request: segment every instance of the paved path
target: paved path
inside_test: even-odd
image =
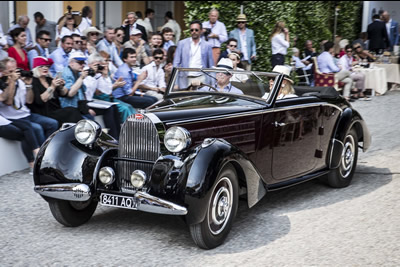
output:
[[[373,138],[371,149],[366,153],[359,153],[359,164],[351,186],[343,189],[330,189],[316,180],[278,192],[270,193],[252,209],[248,209],[244,201],[240,203],[238,215],[231,232],[224,245],[211,251],[205,251],[196,247],[192,241],[187,227],[180,218],[102,207],[98,208],[93,218],[86,224],[77,228],[67,228],[58,224],[52,216],[45,201],[33,191],[33,182],[27,171],[17,172],[0,177],[0,266],[192,266],[396,266],[400,265],[400,91],[395,91],[369,101],[358,101],[353,104],[367,122]]]

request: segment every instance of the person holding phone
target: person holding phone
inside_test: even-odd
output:
[[[287,49],[289,48],[290,44],[289,31],[285,26],[285,22],[281,21],[277,22],[272,33],[270,37],[272,50],[271,63],[273,69],[276,65],[285,65],[285,57],[287,53]]]

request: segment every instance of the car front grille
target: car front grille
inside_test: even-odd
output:
[[[155,126],[151,120],[146,116],[142,114],[137,114],[129,116],[121,129],[119,144],[118,156],[120,159],[118,162],[118,176],[120,180],[121,190],[135,190],[130,181],[131,173],[136,170],[141,170],[145,172],[148,178],[150,177],[153,165],[151,162],[155,162],[160,154],[160,146],[159,137]],[[134,161],[125,160],[123,159],[131,159]]]

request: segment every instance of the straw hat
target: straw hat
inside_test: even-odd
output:
[[[100,35],[99,36],[100,39],[103,35],[103,33],[95,27],[91,26],[92,27],[89,27],[84,30],[83,30],[82,34],[83,36],[87,36],[87,35],[92,32],[96,32]]]
[[[247,22],[247,19],[245,14],[239,14],[236,21],[239,22]]]

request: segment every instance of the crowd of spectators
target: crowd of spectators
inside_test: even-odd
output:
[[[210,68],[219,65],[228,65],[237,70],[250,70],[257,57],[254,31],[247,27],[247,19],[245,14],[239,14],[236,19],[237,27],[228,34],[225,24],[219,20],[219,11],[211,8],[208,21],[193,20],[189,25],[190,37],[181,40],[181,29],[169,10],[165,15],[165,24],[156,32],[150,23],[154,16],[154,10],[147,8],[144,20],[141,12],[129,12],[119,28],[106,27],[102,32],[92,24],[93,10],[87,6],[83,8],[81,17],[67,12],[57,23],[47,20],[41,12],[36,12],[33,17],[36,24],[34,36],[27,27],[30,20],[27,16],[19,17],[17,23],[9,29],[6,42],[1,41],[0,66],[1,81],[0,100],[0,137],[21,141],[24,154],[31,167],[38,149],[48,136],[66,122],[76,122],[84,118],[93,119],[98,115],[103,115],[104,123],[111,136],[118,139],[121,125],[129,115],[134,114],[137,109],[148,107],[163,98],[167,83],[174,67]],[[336,73],[338,79],[345,83],[344,96],[350,100],[350,94],[364,98],[364,81],[362,75],[353,71],[352,66],[359,60],[373,60],[375,56],[368,53],[368,49],[379,53],[386,49],[391,51],[399,43],[397,23],[391,20],[386,11],[380,20],[375,18],[367,33],[363,33],[350,45],[343,46],[341,58],[334,59],[340,55],[333,53],[333,42],[324,42],[322,54],[318,55],[310,40],[306,41],[303,52],[293,47],[293,59],[296,69],[302,69],[311,76],[312,85],[312,58],[317,57],[321,71]],[[290,44],[289,30],[285,26],[285,22],[279,20],[270,36],[272,50],[271,67],[285,65]],[[245,81],[247,77],[236,74],[228,78],[232,81]],[[221,79],[220,86],[224,86],[225,80]],[[198,78],[195,73],[189,80]],[[226,50],[220,51],[224,45]]]

